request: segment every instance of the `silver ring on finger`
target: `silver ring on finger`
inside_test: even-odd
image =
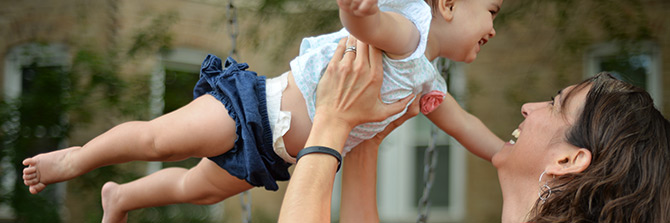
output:
[[[346,48],[344,52],[346,53],[348,52],[352,52],[356,53],[356,46],[350,46]]]

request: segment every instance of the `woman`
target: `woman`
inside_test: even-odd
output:
[[[565,88],[550,102],[524,104],[521,111],[526,120],[519,125],[516,143],[510,140],[492,159],[497,169],[503,194],[503,222],[670,222],[670,124],[654,106],[650,95],[641,89],[615,79],[608,74],[602,73],[577,85]]]
[[[600,74],[581,83],[561,90],[552,101],[526,104],[522,107],[522,114],[525,118],[513,135],[518,139],[509,142],[495,154],[492,161],[498,172],[504,200],[502,222],[670,222],[670,151],[668,147],[670,139],[670,124],[653,105],[651,97],[643,90],[615,79],[607,74]],[[330,197],[337,161],[328,155],[310,155],[305,157],[297,165],[280,213],[280,222],[329,222]],[[324,111],[314,123],[330,123],[313,129],[310,135],[311,144],[327,145],[340,150],[344,140],[341,135],[367,116],[360,116],[364,110],[356,110],[357,101],[367,101],[363,97],[374,97],[375,87],[365,88],[368,93],[346,94],[340,89],[321,87],[332,91],[318,93],[317,100],[329,102],[320,104],[317,110]],[[346,190],[353,194],[343,194],[341,217],[342,221],[364,217],[369,221],[378,221],[374,199],[375,169],[372,163],[376,158],[376,146],[393,126],[375,140],[369,141],[361,146],[374,149],[356,149],[363,154],[347,156],[347,160],[352,159],[362,162],[345,162],[345,171],[347,165],[358,165],[359,175],[349,175],[356,180],[343,182],[343,187],[359,187],[359,190]],[[336,73],[367,77],[378,72],[380,62],[365,53],[359,51],[354,66],[365,69],[350,70],[353,57],[333,59],[330,66],[337,71],[339,66],[345,69],[325,75],[320,86],[347,86],[374,83],[374,78],[367,82],[349,82],[343,78],[332,78]],[[372,210],[374,217],[364,214]],[[353,105],[349,107],[337,107],[342,104]],[[343,97],[343,95],[355,95],[359,97]],[[365,205],[352,206],[362,201]],[[372,57],[378,52],[370,51]]]

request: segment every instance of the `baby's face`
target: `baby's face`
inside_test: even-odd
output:
[[[497,34],[493,26],[493,21],[500,10],[503,0],[456,0],[453,7],[453,19],[447,25],[444,30],[445,34],[440,40],[441,44],[441,56],[457,61],[461,61],[469,63],[475,60],[482,46]]]

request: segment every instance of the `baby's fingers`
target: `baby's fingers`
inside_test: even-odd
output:
[[[358,16],[367,16],[375,14],[378,11],[377,0],[363,0],[363,1],[359,3],[358,7],[355,9],[354,14]]]
[[[355,13],[358,9],[361,4],[361,1],[363,0],[337,0],[339,8],[343,10],[351,13]]]

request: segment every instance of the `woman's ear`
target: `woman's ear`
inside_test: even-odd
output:
[[[592,157],[592,153],[588,149],[571,146],[572,148],[563,150],[555,157],[553,162],[547,170],[548,174],[560,176],[566,174],[579,173],[583,171],[590,165]]]
[[[438,0],[438,11],[441,15],[446,21],[450,21],[453,19],[454,15],[454,8],[455,10],[454,4],[456,0]]]

